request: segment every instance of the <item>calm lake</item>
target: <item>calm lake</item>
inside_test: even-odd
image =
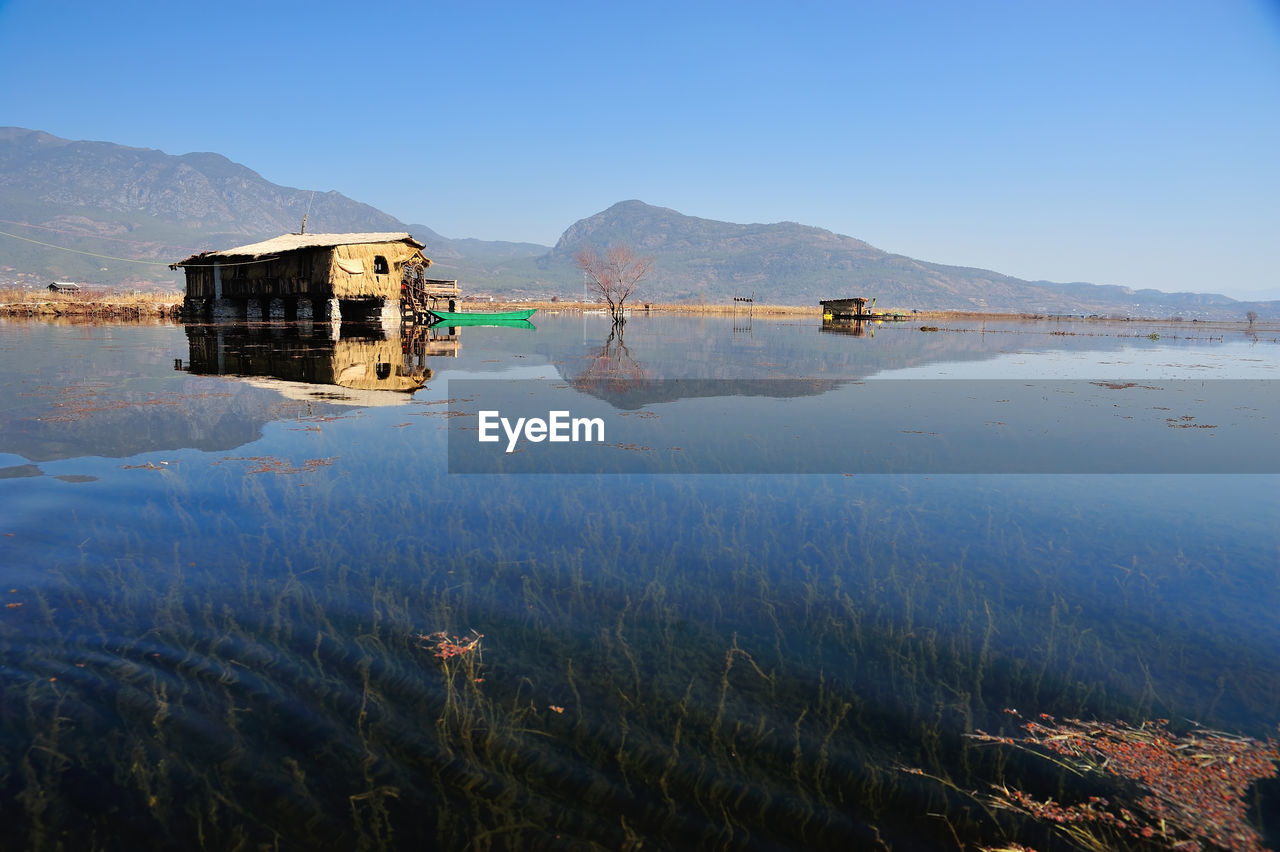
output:
[[[1016,735],[1010,714],[1203,725],[1253,737],[1274,737],[1280,718],[1280,344],[1274,335],[1193,324],[953,321],[930,333],[908,323],[823,329],[820,319],[635,315],[619,339],[602,316],[536,314],[530,327],[467,327],[402,334],[320,324],[246,327],[0,323],[0,811],[2,848],[949,849],[1014,842],[1059,849],[1046,829],[980,804],[992,784],[1079,784],[1024,756],[965,737],[976,730]],[[599,442],[479,442],[482,409],[528,418],[563,411],[604,424]],[[1250,794],[1250,815],[1273,847],[1280,841],[1280,785],[1268,780]]]

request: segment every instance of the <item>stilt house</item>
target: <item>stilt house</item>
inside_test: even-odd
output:
[[[186,278],[185,311],[188,315],[222,319],[313,319],[399,320],[403,283],[428,281],[422,275],[431,262],[423,253],[424,246],[407,233],[349,233],[345,234],[287,234],[266,241],[219,251],[202,252],[171,265],[171,269],[183,268]],[[438,282],[434,285],[451,285],[456,296],[456,281]]]

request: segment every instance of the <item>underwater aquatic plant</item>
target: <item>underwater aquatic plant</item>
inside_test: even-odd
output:
[[[446,660],[470,652],[478,652],[483,635],[474,631],[472,636],[468,637],[451,636],[442,630],[431,634],[420,634],[418,638],[424,643],[422,647],[432,650],[435,656]]]
[[[1262,741],[1197,727],[1181,735],[1169,730],[1167,718],[1133,725],[1122,722],[1088,722],[1076,719],[1057,720],[1045,713],[1036,721],[1023,721],[1024,737],[995,736],[981,731],[969,736],[981,742],[1013,746],[1045,758],[1080,775],[1099,773],[1137,786],[1138,795],[1129,806],[1096,795],[1071,805],[1036,798],[1023,791],[999,785],[987,803],[1051,823],[1083,848],[1108,848],[1102,835],[1133,838],[1171,849],[1197,850],[1209,847],[1242,852],[1263,852],[1259,831],[1247,820],[1245,794],[1256,781],[1276,776],[1280,753],[1274,740]],[[1004,711],[1017,717],[1017,710]]]

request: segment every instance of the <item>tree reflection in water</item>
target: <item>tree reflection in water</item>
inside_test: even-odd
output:
[[[594,387],[617,391],[631,389],[642,383],[652,379],[652,374],[634,358],[624,341],[624,326],[612,324],[610,333],[598,352],[588,358],[585,368],[572,379],[571,384],[575,389],[584,390]]]

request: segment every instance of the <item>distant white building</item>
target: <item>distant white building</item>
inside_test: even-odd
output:
[[[80,285],[72,282],[59,282],[55,281],[48,286],[48,290],[52,292],[75,293],[81,290]]]

